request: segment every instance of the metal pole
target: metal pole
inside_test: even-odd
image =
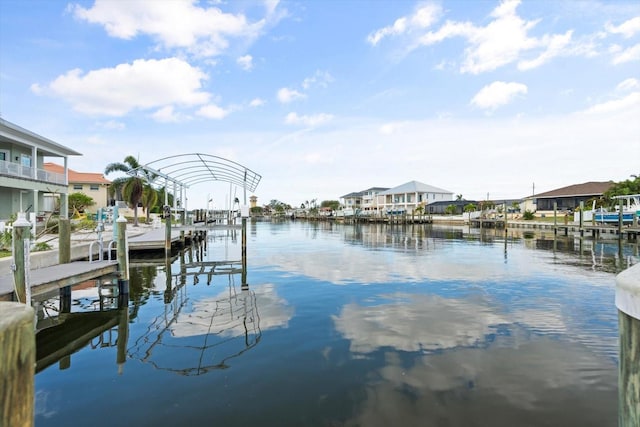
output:
[[[165,227],[165,256],[170,256],[171,248],[171,221],[172,223],[171,214],[171,207],[168,205],[164,205]]]
[[[117,247],[116,245],[117,253],[117,257],[119,273],[120,275],[118,280],[119,296],[119,301],[118,303],[119,307],[126,306],[125,302],[128,302],[129,286],[129,258],[128,243],[126,229],[127,220],[122,215],[117,219],[118,234]]]

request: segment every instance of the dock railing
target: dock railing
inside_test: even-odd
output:
[[[640,264],[636,264],[616,276],[616,291],[615,302],[618,309],[619,329],[619,378],[618,383],[619,401],[619,426],[640,426]]]

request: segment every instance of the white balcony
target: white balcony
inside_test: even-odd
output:
[[[34,175],[34,168],[22,165],[18,163],[14,163],[0,160],[0,175],[4,175],[19,178],[23,178],[46,182],[58,184],[62,185],[66,185],[66,178],[64,174],[61,174],[49,172],[43,169],[36,169]]]

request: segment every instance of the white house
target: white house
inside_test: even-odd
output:
[[[44,204],[44,195],[51,193],[60,194],[63,205],[60,213],[66,213],[68,204],[67,196],[68,190],[67,171],[67,157],[82,154],[51,140],[36,134],[17,125],[0,118],[0,219],[7,219],[17,212],[39,213]],[[63,173],[55,173],[44,170],[45,158],[61,158],[63,162]]]
[[[453,200],[453,192],[426,184],[416,181],[411,181],[401,185],[387,190],[380,193],[378,205],[385,213],[405,213],[410,214],[418,207],[423,207],[433,202],[442,201],[449,201]]]

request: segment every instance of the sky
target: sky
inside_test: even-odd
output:
[[[263,177],[254,193],[260,206],[276,200],[296,206],[311,200],[338,200],[341,196],[373,187],[394,187],[414,180],[450,191],[468,200],[513,199],[589,181],[622,181],[640,173],[640,1],[398,1],[376,0],[313,1],[79,0],[1,0],[0,5],[0,114],[4,119],[82,153],[69,159],[69,167],[80,172],[103,172],[107,165],[133,155],[142,164],[179,154],[204,153],[237,162]],[[226,208],[231,191],[243,201],[243,191],[226,183],[210,182],[195,185],[186,190],[187,208],[204,208],[210,198],[214,208]]]

